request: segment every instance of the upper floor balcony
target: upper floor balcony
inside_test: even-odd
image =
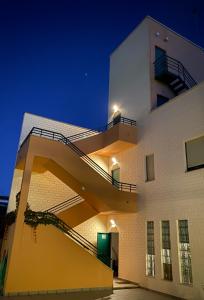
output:
[[[95,130],[91,130],[69,137],[69,140],[85,153],[89,154],[94,152],[100,155],[109,157],[127,149],[136,145],[137,143],[137,132],[136,121],[118,115],[118,116],[114,118],[111,122],[102,128],[97,131]]]
[[[197,82],[196,82],[188,71],[180,61],[165,54],[163,54],[156,59],[154,63],[155,77],[155,79],[159,81],[168,85],[175,94],[176,95],[177,95],[182,92],[191,88],[197,84]]]

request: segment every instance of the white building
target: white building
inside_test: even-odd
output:
[[[42,225],[37,230],[37,244],[28,238],[28,226],[24,222],[24,212],[28,203],[33,211],[45,210],[57,205],[58,211],[51,210],[94,245],[100,246],[103,238],[109,241],[107,253],[117,274],[118,264],[118,277],[136,282],[143,287],[187,299],[204,299],[204,260],[203,256],[204,244],[204,150],[204,52],[201,48],[150,17],[146,17],[139,25],[111,55],[109,99],[109,127],[99,133],[75,126],[28,114],[24,116],[20,145],[33,127],[37,127],[19,149],[9,204],[9,211],[15,210],[15,196],[21,189],[20,202],[13,237],[9,237],[3,246],[1,255],[6,253],[8,257],[7,271],[4,284],[4,294],[68,290],[83,288],[110,288],[112,279],[109,270],[103,268],[95,257],[90,263],[90,273],[85,280],[83,271],[77,265],[75,272],[81,283],[75,283],[73,273],[73,282],[68,284],[59,274],[66,276],[66,271],[63,267],[69,260],[68,253],[61,257],[61,265],[56,265],[55,275],[58,280],[53,283],[45,267],[52,263],[56,253],[42,261],[31,251],[32,247],[37,247],[39,253],[44,253],[57,242],[60,252],[66,244],[59,235]],[[35,261],[36,268],[32,267],[33,276],[39,277],[39,271],[46,279],[47,288],[40,283],[33,284],[33,282],[22,283],[31,270],[24,259],[25,253],[30,253],[27,258],[31,261]],[[74,134],[81,134],[71,139],[75,146],[66,151],[61,143],[68,143],[65,138]],[[84,263],[88,257],[76,249],[77,254],[72,254],[72,258]],[[42,238],[47,233],[51,234],[54,240],[45,245]],[[69,207],[62,203],[66,199],[76,197],[77,202],[72,201]],[[99,269],[98,278],[106,273],[107,281],[96,279],[95,272]],[[22,273],[17,277],[15,272],[21,265]],[[19,236],[26,236],[23,242]],[[79,153],[77,149],[84,151]]]

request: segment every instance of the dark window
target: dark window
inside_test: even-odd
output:
[[[186,153],[187,171],[196,170],[194,169],[204,168],[204,136],[197,138],[192,140],[185,143]]]
[[[159,95],[158,93],[157,98],[157,107],[158,107],[169,101],[169,98],[162,95]]]
[[[152,221],[148,221],[147,224],[147,246],[146,263],[146,275],[149,276],[155,276],[155,256],[154,239],[154,222]]]
[[[179,239],[179,251],[180,265],[181,283],[188,284],[192,284],[193,280],[192,275],[192,271],[191,254],[189,238],[188,225],[188,220],[180,220],[178,221]]]
[[[171,281],[173,280],[172,271],[171,251],[170,230],[170,222],[168,221],[162,221],[162,257],[163,273],[163,277],[165,280],[169,280]]]
[[[146,181],[153,181],[155,179],[154,164],[154,154],[150,154],[152,155],[147,155],[146,158]]]

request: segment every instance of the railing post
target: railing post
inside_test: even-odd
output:
[[[185,75],[185,71],[183,66],[183,78],[184,82],[186,82]]]

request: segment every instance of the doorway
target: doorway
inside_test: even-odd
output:
[[[165,57],[166,55],[166,50],[163,49],[157,46],[155,46],[155,60],[159,59],[161,57]]]
[[[120,168],[116,168],[111,171],[112,175],[111,173],[112,177],[112,183],[114,186],[115,181],[117,185],[117,182],[120,182]]]
[[[98,252],[97,257],[104,263],[108,266],[112,268],[114,275],[114,277],[118,277],[118,269],[119,249],[119,233],[117,232],[112,232],[110,233],[97,233],[97,250]]]

